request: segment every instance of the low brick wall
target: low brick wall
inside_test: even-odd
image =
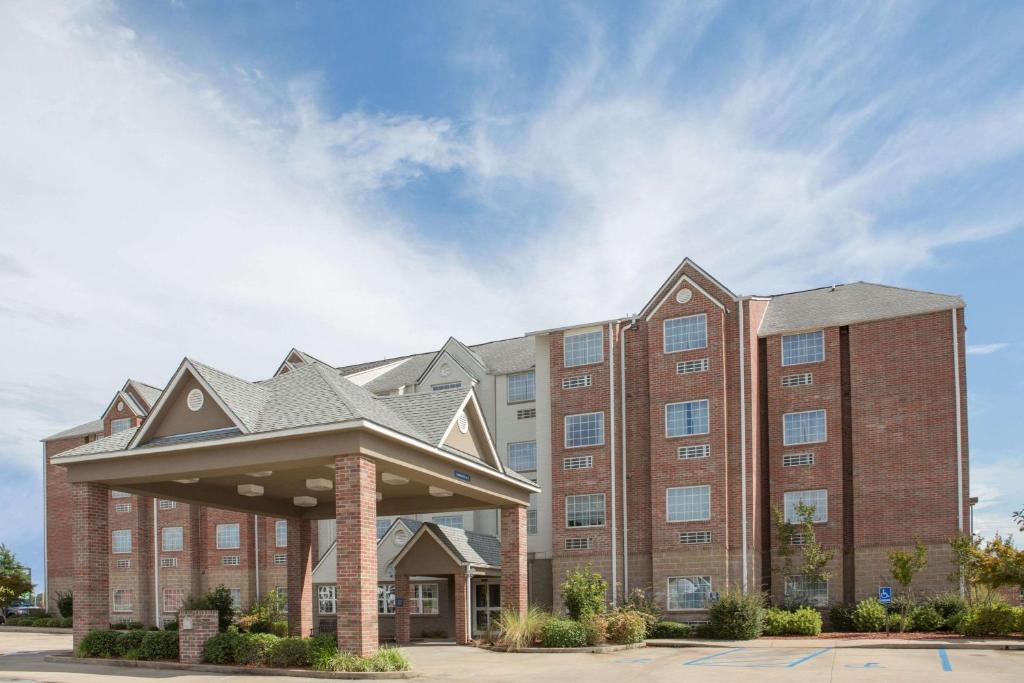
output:
[[[202,659],[202,652],[205,642],[217,634],[218,630],[218,612],[214,610],[182,610],[179,614],[179,662],[186,664],[199,664]]]

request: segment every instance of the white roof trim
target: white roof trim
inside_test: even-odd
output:
[[[728,308],[721,302],[687,275],[683,274],[668,290],[664,296],[645,318],[645,321],[649,321],[657,312],[660,308],[676,290],[681,283],[685,282],[698,290],[704,296],[724,311],[728,313]]]
[[[121,389],[116,392],[115,395],[101,414],[101,418],[106,416],[116,401],[120,398],[124,401],[126,397],[125,394],[132,380],[128,378]],[[141,409],[141,405],[137,405],[137,401],[129,396],[127,396],[129,404]],[[145,417],[145,413],[141,413],[133,408],[132,412],[141,417]]]
[[[407,362],[410,357],[405,357],[394,361],[346,375],[341,375],[358,386],[362,386]]]
[[[156,422],[155,418],[161,414],[171,394],[186,372],[190,373],[214,400],[218,406],[245,436],[251,432],[237,416],[218,395],[195,367],[189,359],[185,358],[163,392],[155,405],[127,445],[125,450],[135,449],[151,429]]]
[[[390,567],[394,567],[401,561],[411,548],[423,535],[428,534],[432,537],[437,544],[441,546],[449,557],[459,566],[468,566],[466,565],[478,566],[457,557],[451,550],[447,543],[440,539],[424,521],[417,531],[394,557],[388,565]]]
[[[454,415],[437,446],[440,447],[445,443],[452,430],[457,423],[459,414],[463,412],[468,403],[472,402],[476,414],[475,418],[479,425],[483,430],[488,451],[500,472],[505,473],[504,467],[494,445],[481,409],[475,394],[475,389],[471,388],[467,395]]]
[[[633,319],[628,316],[618,318],[610,319],[598,322],[591,322],[564,326],[528,332],[524,333],[523,337],[540,336],[552,333],[557,332],[589,328],[604,328],[605,325],[612,323],[617,323]]]
[[[488,368],[476,358],[476,354],[464,344],[453,337],[449,338],[433,357],[428,365],[414,383],[417,385],[421,384],[439,360],[442,355],[446,354],[472,378],[474,377],[472,372],[453,355],[448,349],[453,343],[462,347],[474,362],[486,375]]]

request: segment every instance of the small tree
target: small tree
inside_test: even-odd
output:
[[[187,610],[214,610],[218,612],[218,627],[221,632],[225,631],[233,623],[236,609],[229,589],[222,584],[200,596],[188,598],[185,604]]]
[[[959,534],[949,541],[952,553],[955,570],[949,577],[950,581],[963,585],[966,589],[966,598],[969,604],[975,602],[979,597],[978,593],[982,586],[980,581],[981,567],[984,557],[984,552],[981,546],[982,536],[975,534]]]
[[[778,555],[783,558],[783,565],[784,580],[793,575],[805,576],[805,581],[816,582],[827,582],[831,577],[831,572],[826,568],[835,556],[835,550],[826,550],[817,540],[814,528],[814,515],[817,507],[800,502],[795,507],[797,522],[787,521],[783,512],[776,506],[772,507],[773,522],[779,539]],[[793,555],[794,542],[799,533],[801,553],[800,566],[794,568]],[[806,594],[800,592],[792,600],[786,599],[787,603],[807,604]]]
[[[26,570],[17,560],[13,552],[4,545],[0,543],[0,608],[5,608],[24,594],[32,591],[33,585]]]
[[[900,631],[904,631],[909,620],[909,610],[913,603],[913,593],[911,588],[914,577],[927,567],[927,551],[924,545],[919,541],[912,553],[900,550],[892,550],[888,555],[891,576],[903,589],[911,600],[901,600],[902,608],[901,613],[904,618],[900,620]]]
[[[602,613],[605,609],[608,584],[589,564],[584,567],[579,567],[567,572],[565,581],[561,587],[565,607],[571,619],[578,620],[588,615]]]

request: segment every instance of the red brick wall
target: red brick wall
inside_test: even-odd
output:
[[[377,596],[377,544],[375,523],[376,515],[376,463],[369,458],[360,455],[338,456],[335,466],[336,519],[348,522],[336,524],[337,544],[337,602],[338,622],[337,635],[339,648],[364,655],[372,654],[377,648],[378,641]]]
[[[67,477],[67,470],[62,466],[53,464],[52,457],[57,454],[93,440],[95,436],[85,436],[45,442],[46,474],[46,522],[47,598],[51,611],[56,612],[55,600],[57,592],[72,591],[74,579],[74,562],[72,550],[72,531],[74,512],[71,497],[71,487]]]
[[[204,644],[218,632],[218,612],[214,610],[181,610],[179,625],[184,626],[191,624],[191,628],[179,628],[179,661],[188,664],[197,664],[202,662],[202,652]]]
[[[72,518],[72,546],[74,569],[74,589],[75,603],[73,643],[76,649],[88,631],[106,629],[109,623],[110,585],[107,572],[94,569],[109,560],[110,544],[107,510],[109,491],[105,486],[88,483],[76,483],[71,486],[71,503],[75,512]]]
[[[519,506],[501,509],[501,555],[502,559],[501,588],[501,608],[511,608],[525,614],[528,596],[526,563],[527,557],[526,508]]]

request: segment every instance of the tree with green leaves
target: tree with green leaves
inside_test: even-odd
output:
[[[900,632],[904,631],[909,621],[910,611],[913,605],[913,598],[912,583],[915,576],[927,567],[927,548],[918,540],[914,552],[909,552],[901,550],[894,550],[887,553],[890,564],[890,573],[892,577],[902,588],[906,593],[909,600],[900,600],[902,618],[900,622]]]
[[[18,562],[13,552],[4,545],[0,543],[0,608],[6,608],[15,600],[19,598],[24,594],[32,591],[33,586],[26,568]]]
[[[817,539],[814,529],[815,506],[800,502],[795,507],[797,521],[793,522],[787,521],[783,512],[776,506],[772,507],[773,522],[779,539],[779,546],[777,554],[783,558],[783,571],[786,582],[792,576],[803,576],[808,582],[827,582],[832,576],[827,567],[835,556],[835,550],[826,550]],[[791,599],[787,598],[786,603],[807,604],[806,595],[799,592]],[[796,545],[801,548],[800,561],[799,566],[794,566],[793,549]]]

